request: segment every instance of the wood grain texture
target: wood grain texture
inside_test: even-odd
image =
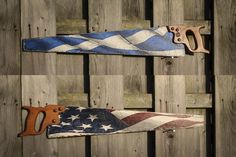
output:
[[[0,14],[0,25],[1,23],[0,30],[0,75],[16,75],[20,74],[20,22],[20,18],[19,14],[20,12],[20,8],[19,1],[12,0],[6,1],[1,0],[0,5],[1,9]]]
[[[123,109],[123,78],[122,76],[106,75],[94,75],[90,76],[90,105],[93,107],[98,107],[116,109]],[[94,156],[100,157],[117,156],[123,156],[125,155],[123,151],[125,145],[124,140],[124,136],[122,135],[110,135],[106,136],[103,136],[91,137],[91,155]]]
[[[37,37],[54,36],[56,33],[55,5],[55,1],[44,0],[42,1],[34,1],[24,0],[22,1],[21,2],[21,32],[22,30],[21,37],[22,39],[29,38]],[[36,75],[55,74],[55,62],[56,64],[55,55],[57,54],[39,53],[23,53],[22,56],[22,73],[27,75],[31,74]]]
[[[120,109],[123,108],[123,77],[121,76],[122,72],[122,56],[108,55],[89,55],[89,64],[90,86],[90,105],[94,107],[101,107],[116,108]],[[89,32],[100,32],[117,30],[121,29],[122,19],[122,8],[120,0],[90,0],[88,4],[89,14]],[[97,157],[120,156],[125,156],[123,151],[125,146],[124,141],[124,135],[111,135],[109,136],[95,137],[91,137],[91,156]]]
[[[236,155],[236,148],[234,147],[236,144],[235,137],[236,139],[236,133],[235,129],[236,123],[235,119],[236,117],[236,103],[235,105],[236,99],[236,76],[234,75],[225,75],[223,76],[216,76],[215,79],[215,124],[216,134],[215,138],[216,142],[216,157],[220,157],[225,156],[235,157]]]
[[[221,0],[218,0],[214,1],[214,58],[215,74],[218,75],[235,75],[236,73],[235,63],[236,59],[236,52],[235,54],[236,46],[236,15],[235,17],[236,11],[236,1],[234,0],[229,0],[225,1]]]
[[[198,2],[194,2],[194,0],[190,0],[190,2],[185,2],[185,4],[183,0],[154,0],[154,5],[153,20],[154,26],[163,25],[171,25],[182,24],[186,23],[184,18],[186,14],[188,16],[188,20],[197,20],[195,14],[198,14],[199,10],[199,9],[202,10],[203,8],[199,8],[201,5],[199,7],[195,7],[193,6],[194,9],[185,9],[184,11],[185,6],[183,5],[189,5],[189,3],[193,4]],[[178,75],[204,75],[205,73],[205,67],[206,59],[204,54],[194,54],[194,57],[187,49],[186,52],[187,53],[191,55],[175,59],[171,59],[167,58],[162,59],[157,57],[154,57],[154,74],[165,75],[171,75],[169,74]],[[190,44],[193,45],[193,37],[192,39],[190,35]],[[204,18],[204,16],[201,17]]]
[[[73,34],[77,34],[86,33],[87,31],[87,21],[83,19],[64,19],[66,20],[61,20],[56,22],[57,27],[56,32],[57,34],[61,34],[65,35],[64,34],[68,35]]]
[[[23,75],[22,78],[22,104],[26,106],[31,104],[33,106],[44,106],[47,104],[56,104],[57,102],[56,80],[54,76],[40,75]],[[44,134],[32,137],[33,136],[25,137],[23,139],[23,155],[24,157],[35,156],[58,156],[57,147],[57,139],[49,140],[46,137],[46,133],[44,133]],[[23,118],[23,123],[26,115],[24,111]]]
[[[122,0],[122,16],[124,20],[139,19],[145,19],[145,8],[146,10],[145,6],[145,0]]]
[[[184,113],[186,112],[185,100],[185,77],[180,75],[173,76],[157,75],[155,77],[155,111],[160,112]],[[184,130],[179,129],[174,132],[169,134],[168,132],[164,134],[160,131],[156,131],[156,155],[157,157],[162,156],[173,156],[177,157],[182,156],[180,157],[185,156],[186,151],[183,149],[185,145],[185,137]]]
[[[63,54],[57,54],[56,59],[56,74],[59,75],[83,75],[84,73],[84,57],[83,55],[79,55]]]
[[[71,104],[63,102],[59,97],[64,96],[69,94],[78,93],[84,93],[84,80],[83,75],[75,75],[71,76],[71,75],[68,76],[62,75],[58,76],[56,76],[57,91],[58,99],[58,104],[65,105],[81,106],[88,107],[88,103],[86,104],[81,103]],[[85,144],[85,137],[75,137],[71,138],[63,138],[58,140],[58,157],[71,157],[78,156],[82,157],[86,156],[85,149],[86,145]],[[79,103],[81,101],[80,99]]]
[[[89,32],[98,32],[111,31],[118,30],[121,28],[122,20],[122,11],[121,0],[90,0],[89,3],[88,7],[89,11]]]
[[[56,9],[56,20],[59,21],[67,19],[82,19],[83,17],[83,0],[56,0],[55,11]]]
[[[93,54],[89,55],[89,74],[92,75],[96,74],[97,75],[107,75],[105,74],[114,75],[118,75],[122,74],[122,56],[116,55],[91,55]]]
[[[192,129],[188,129],[184,130],[185,134],[185,136],[189,138],[186,138],[185,137],[186,144],[185,144],[183,149],[185,150],[185,156],[200,157],[207,157],[210,155],[208,154],[207,156],[207,149],[206,145],[209,144],[206,140],[207,132],[207,130],[206,123],[204,127],[200,127]],[[206,121],[207,111],[206,109],[187,109],[186,113],[189,114],[199,115],[203,115],[205,117],[205,121]]]
[[[56,74],[56,54],[38,53],[22,53],[22,73],[24,74],[22,77],[22,99],[23,105],[28,105],[31,103],[36,106],[43,106],[47,103],[57,103],[56,79],[54,75]],[[44,0],[42,1],[36,1],[22,0],[21,3],[21,33],[23,39],[37,37],[54,36],[56,33],[55,5],[55,1]],[[56,139],[50,140],[47,139],[46,134],[41,135],[33,137],[23,137],[23,157],[34,156],[58,156],[58,143]],[[23,114],[23,123],[25,116],[25,111]]]
[[[0,142],[1,140],[0,149],[0,156],[3,157],[12,157],[17,156],[21,157],[22,155],[22,140],[21,138],[17,138],[17,134],[21,131],[21,115],[20,108],[21,110],[20,83],[20,76],[18,75],[0,75],[0,83],[1,81],[0,88],[0,126],[1,124],[0,131]]]

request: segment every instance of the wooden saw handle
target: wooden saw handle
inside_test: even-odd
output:
[[[176,43],[180,43],[185,44],[190,51],[193,52],[209,53],[209,51],[204,48],[202,38],[200,34],[200,29],[204,28],[206,26],[199,26],[195,27],[189,26],[168,26],[169,31],[174,33],[174,42]],[[192,32],[194,36],[196,43],[196,48],[194,49],[192,49],[189,43],[189,41],[186,35],[186,34],[188,31]]]
[[[23,136],[38,135],[43,133],[48,125],[59,124],[60,122],[59,115],[60,113],[65,111],[65,107],[64,106],[56,105],[48,105],[45,107],[37,107],[25,106],[21,108],[24,109],[28,111],[28,114],[26,120],[25,127],[24,131],[18,134],[18,136],[22,137]],[[38,131],[35,130],[35,126],[37,119],[38,116],[41,111],[44,115],[44,117],[41,123],[40,127]]]

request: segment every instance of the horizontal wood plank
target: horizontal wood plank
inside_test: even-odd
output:
[[[144,94],[138,93],[140,94],[124,94],[124,100],[123,98],[124,104],[124,108],[129,109],[148,109],[153,107],[152,104],[153,102],[152,98],[152,94]],[[200,94],[196,93],[198,94],[186,94],[185,103],[186,101],[186,107],[189,108],[197,108],[201,109],[208,108],[212,108],[212,95],[210,94]],[[59,95],[58,99],[58,103],[61,104],[66,105],[70,105],[74,104],[84,106],[88,106],[88,94],[86,93],[66,93],[68,94],[60,95]]]

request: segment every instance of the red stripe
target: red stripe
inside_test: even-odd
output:
[[[198,120],[198,122],[187,120],[173,120],[175,121],[171,121],[164,124],[154,129],[165,129],[163,130],[177,128],[191,127],[193,125],[198,124],[202,124],[205,122],[199,122]]]
[[[158,114],[149,112],[150,113],[146,112],[142,112],[144,113],[136,113],[132,115],[126,117],[121,120],[122,121],[126,123],[126,124],[130,126],[135,124],[143,120],[147,119],[151,117],[158,116]]]

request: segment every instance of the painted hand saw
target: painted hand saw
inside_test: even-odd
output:
[[[189,51],[194,52],[209,53],[209,51],[204,48],[202,38],[200,34],[200,29],[205,27],[203,26],[194,27],[184,26],[165,26],[161,27],[146,29],[141,29],[125,30],[109,32],[91,33],[76,35],[66,35],[50,37],[38,38],[27,39],[23,40],[23,50],[33,52],[45,52],[68,53],[79,54],[83,53],[92,54],[109,54],[130,55],[153,56],[173,56],[171,57],[184,56],[185,54],[185,46]],[[194,37],[195,41],[195,47],[197,48],[192,48],[186,35],[187,32],[191,32]]]
[[[97,135],[103,135],[120,133],[141,132],[146,131],[161,130],[165,131],[170,130],[181,128],[189,128],[201,126],[204,124],[204,120],[203,116],[199,115],[178,114],[166,113],[150,112],[127,110],[119,110],[96,108],[88,108],[72,106],[52,105],[48,105],[45,107],[34,107],[26,106],[22,108],[28,110],[28,114],[26,120],[25,126],[25,130],[18,135],[21,136],[30,136],[42,134],[47,128],[47,135],[49,138],[66,137],[78,136]],[[35,128],[37,122],[37,118],[40,112],[44,113],[44,117],[41,122],[41,126],[37,131]]]

